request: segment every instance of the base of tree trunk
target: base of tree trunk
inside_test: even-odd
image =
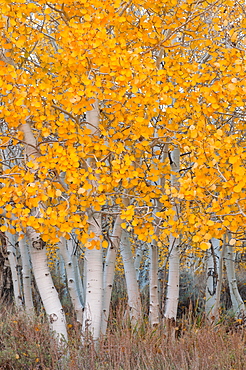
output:
[[[166,337],[172,341],[174,341],[176,337],[177,332],[177,328],[176,321],[174,318],[164,318],[164,333]]]

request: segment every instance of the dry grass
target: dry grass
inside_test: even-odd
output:
[[[178,337],[174,342],[165,336],[164,329],[153,330],[144,324],[136,330],[130,329],[123,314],[118,314],[110,328],[107,337],[100,340],[96,350],[94,344],[89,340],[83,347],[80,342],[80,331],[75,323],[70,325],[69,332],[70,338],[67,349],[60,350],[51,337],[45,319],[42,315],[38,317],[29,317],[22,313],[8,312],[2,312],[0,319],[0,369],[12,370],[51,370],[55,369],[88,370],[156,370],[160,369],[197,370],[215,369],[222,370],[245,370],[246,358],[246,351],[245,347],[246,337],[244,328],[237,327],[234,322],[221,324],[214,327],[202,323],[197,320],[192,322],[192,316],[183,319],[180,325],[181,329],[177,330]],[[69,358],[66,362],[67,354],[69,350]]]

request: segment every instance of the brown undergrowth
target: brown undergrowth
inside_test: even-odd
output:
[[[16,313],[14,309],[7,311],[2,311],[0,318],[0,370],[45,370],[62,369],[75,370],[79,369],[86,370],[156,370],[160,369],[198,370],[214,369],[223,370],[245,370],[246,358],[246,351],[245,347],[246,341],[245,328],[232,320],[229,322],[225,320],[214,326],[206,324],[204,320],[192,317],[191,313],[182,319],[177,327],[177,338],[173,341],[166,336],[164,328],[151,329],[147,323],[143,323],[137,328],[130,328],[125,314],[122,309],[118,311],[116,317],[112,319],[106,338],[102,338],[97,345],[97,350],[89,338],[82,347],[80,340],[80,329],[74,321],[69,324],[69,342],[67,347],[63,349],[59,348],[51,336],[44,316],[28,316],[22,312]]]

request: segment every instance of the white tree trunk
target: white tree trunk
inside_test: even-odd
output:
[[[170,235],[169,242],[170,247],[169,248],[170,252],[169,259],[168,282],[167,291],[165,314],[165,318],[172,319],[176,321],[179,296],[179,252],[178,248],[179,244],[179,239],[174,237],[173,235]]]
[[[102,306],[103,304],[103,256],[100,238],[102,234],[101,223],[101,214],[98,212],[94,212],[93,208],[89,208],[87,211],[89,228],[88,229],[88,235],[92,232],[95,236],[91,242],[98,242],[98,249],[92,244],[90,248],[90,240],[87,244],[87,248],[85,252],[85,273],[85,282],[84,286],[85,292],[85,303],[82,328],[82,334],[91,333],[93,339],[97,341],[101,333]],[[96,100],[92,105],[92,109],[86,113],[88,125],[93,135],[97,132],[99,125],[99,112],[98,101]],[[95,161],[92,157],[87,160],[88,167],[96,168]],[[96,180],[92,180],[92,186],[96,189],[98,184]]]
[[[157,243],[159,238],[160,230],[160,225],[161,221],[156,215],[157,212],[160,212],[162,206],[159,199],[155,199],[156,204],[155,205],[155,213],[154,211],[156,225],[155,230],[155,235],[158,239],[153,241],[149,248],[149,257],[150,261],[149,276],[149,293],[150,299],[149,320],[152,327],[159,325],[160,315],[160,294],[159,289],[160,291],[159,274],[159,263],[158,259],[159,255],[159,249]],[[163,151],[162,158],[163,163],[168,155],[169,138],[168,138]],[[164,191],[165,178],[164,174],[160,179],[160,185]],[[163,50],[161,50],[159,56],[160,59],[157,59],[157,67],[160,68],[160,61],[163,54]],[[175,183],[171,185],[175,185]],[[176,176],[175,179],[176,182]]]
[[[219,248],[220,250],[220,241],[215,238],[211,238],[212,247],[208,250],[207,269],[206,293],[205,313],[207,317],[210,321],[214,321],[215,317],[214,316],[215,312],[214,310],[217,305],[217,296],[220,294],[217,294],[218,283],[219,265],[220,257],[221,259]],[[220,299],[220,295],[219,297],[218,299]]]
[[[64,261],[66,270],[67,281],[68,289],[74,309],[76,314],[76,318],[78,322],[82,325],[83,309],[79,296],[79,294],[76,283],[75,272],[72,257],[67,248],[67,244],[65,239],[63,237],[62,240],[60,244],[60,252]]]
[[[34,308],[32,293],[31,269],[30,259],[28,247],[24,238],[19,241],[19,246],[22,263],[22,270],[23,286],[23,290],[25,309],[28,312],[33,312]]]
[[[214,321],[218,321],[219,319],[219,314],[220,300],[222,287],[223,273],[224,259],[226,244],[224,238],[224,240],[220,254],[219,258],[218,267],[218,275],[217,282],[216,295],[214,307],[212,309],[210,318]],[[218,240],[213,238],[212,241],[212,242],[214,246],[214,249],[217,242],[217,241]],[[213,241],[214,239],[215,243]]]
[[[17,308],[18,306],[20,309],[23,305],[22,300],[21,288],[20,277],[18,273],[18,266],[16,252],[14,237],[11,233],[7,232],[5,232],[6,238],[6,249],[10,266],[12,278],[13,287],[15,303]]]
[[[79,296],[80,301],[82,306],[84,307],[84,289],[79,265],[78,256],[73,244],[72,240],[70,239],[71,240],[67,240],[67,248],[69,252],[72,257],[73,264],[74,268],[74,272],[77,289]]]
[[[84,273],[85,277],[84,289],[85,293],[85,303],[82,328],[82,333],[84,334],[90,332],[94,340],[98,340],[101,332],[102,303],[103,301],[103,270],[102,251],[100,237],[102,233],[101,226],[101,213],[94,213],[94,209],[88,209],[87,213],[88,215],[88,222],[89,226],[88,231],[88,235],[92,232],[95,236],[93,241],[97,242],[99,245],[98,249],[93,246],[89,246],[90,240],[87,246],[85,253],[85,263],[84,265],[85,269]],[[86,113],[88,125],[93,135],[97,131],[99,124],[99,112],[98,101],[96,100],[92,105],[92,109]],[[94,159],[90,158],[87,162],[90,167],[95,167]],[[96,188],[97,186],[97,182],[92,180],[92,185]]]
[[[143,246],[141,245],[138,247],[137,248],[134,261],[134,265],[136,273],[137,281],[139,282],[140,266],[143,255]]]
[[[179,237],[175,237],[172,233],[169,238],[169,264],[168,281],[166,303],[165,312],[164,316],[165,318],[175,322],[176,321],[179,296],[179,271],[180,261],[179,244],[180,242]],[[180,167],[180,153],[179,148],[175,148],[171,154],[171,169],[172,173],[171,178],[171,186],[177,188],[178,188],[178,179]],[[177,221],[179,217],[180,209],[179,203],[173,204],[173,206],[175,213],[174,220]]]
[[[235,316],[240,317],[245,317],[246,313],[246,310],[244,302],[240,294],[238,289],[235,271],[235,253],[233,252],[233,248],[229,243],[226,245],[225,254],[225,261],[227,276],[232,304],[232,310]]]
[[[33,272],[42,302],[49,320],[50,327],[56,334],[56,335],[60,344],[63,340],[67,341],[67,332],[65,315],[57,291],[55,287],[49,270],[46,252],[45,244],[42,240],[39,233],[37,233],[33,228],[29,227],[27,229],[27,234],[30,244],[30,253]],[[39,154],[35,148],[36,146],[36,140],[33,134],[30,124],[27,122],[20,127],[24,134],[26,144],[25,149],[26,159],[29,161],[35,161]],[[35,217],[39,217],[39,213],[37,209],[31,210],[31,215],[35,215]]]
[[[126,230],[122,230],[122,234],[120,246],[120,250],[123,262],[126,281],[127,290],[128,298],[128,303],[130,314],[130,320],[133,327],[137,325],[140,321],[142,317],[142,308],[140,295],[139,288],[137,281],[135,267],[134,269],[134,264],[128,232]]]
[[[102,252],[102,248],[98,249],[94,247],[91,249],[87,248],[85,251],[85,265],[86,271],[85,294],[85,305],[83,317],[82,333],[85,334],[89,332],[94,340],[98,340],[101,333],[102,302],[103,300],[103,273]],[[93,232],[96,237],[92,240],[100,242],[99,238],[101,234],[101,216],[98,212],[93,215],[92,211],[88,213],[89,233]]]
[[[153,241],[149,248],[150,261],[149,282],[150,305],[149,314],[150,325],[153,327],[158,325],[159,323],[159,304],[158,283],[158,248],[156,244],[156,241]]]
[[[35,232],[32,228],[27,228],[27,233],[30,244],[30,252],[33,272],[35,279],[44,308],[48,317],[50,327],[55,333],[60,343],[64,340],[67,341],[67,337],[66,320],[64,312],[59,298],[58,293],[54,285],[48,265],[45,244],[41,239],[39,234]]]
[[[7,232],[9,231],[5,232],[6,240],[6,250],[10,267],[11,272],[12,280],[14,295],[15,304],[17,308],[23,307],[22,295],[21,288],[20,276],[18,273],[18,265],[16,252],[15,243],[15,239],[13,235],[9,232]],[[7,170],[8,168],[6,164],[5,160],[8,160],[9,156],[9,153],[6,154],[6,158],[5,158],[3,149],[0,151],[2,162],[2,167],[3,171]],[[1,51],[0,53],[0,61],[1,59]]]
[[[113,232],[112,236],[110,238],[112,242],[110,246],[108,246],[103,276],[103,292],[104,290],[103,298],[102,321],[101,329],[102,335],[106,335],[106,332],[108,321],[110,304],[111,298],[114,279],[115,273],[115,267],[117,252],[119,247],[122,231],[121,225],[122,221],[119,215],[118,215],[115,221]]]

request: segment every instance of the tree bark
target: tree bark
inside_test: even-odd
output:
[[[85,303],[82,328],[82,334],[91,333],[93,340],[97,341],[101,333],[102,306],[103,304],[103,256],[100,238],[102,234],[101,217],[100,212],[95,212],[92,207],[87,210],[89,228],[88,229],[88,235],[93,232],[94,238],[91,242],[89,239],[85,252],[85,261],[84,265],[85,269],[85,281],[84,285],[85,289]],[[99,110],[98,101],[97,100],[92,104],[92,109],[86,113],[88,126],[93,134],[96,134],[99,126]],[[95,167],[95,161],[92,157],[87,160],[87,165],[94,169]],[[91,181],[93,187],[96,189],[98,184],[96,180]],[[98,244],[96,248],[93,242]]]
[[[235,269],[235,252],[233,252],[233,248],[229,243],[226,244],[225,253],[225,261],[227,276],[232,304],[232,308],[233,314],[237,317],[245,317],[246,313],[246,310],[244,302],[239,292],[237,284]]]
[[[166,321],[168,328],[170,325],[171,335],[173,335],[173,328],[175,324],[177,316],[177,312],[179,296],[179,278],[180,258],[179,247],[180,239],[171,233],[169,239],[169,263],[168,280],[166,302],[165,312],[164,317]],[[177,189],[179,185],[178,184],[178,179],[180,167],[180,152],[179,148],[175,148],[171,154],[171,186]],[[175,213],[174,217],[174,221],[178,221],[180,210],[180,205],[177,200],[176,203],[173,200],[173,209]]]
[[[158,248],[156,244],[157,243],[154,243],[150,245],[149,249],[150,261],[149,283],[150,303],[150,308],[149,315],[150,325],[153,327],[158,325],[159,323],[159,304],[158,283]]]
[[[130,244],[129,235],[126,230],[122,230],[122,234],[120,246],[120,250],[123,262],[126,281],[127,290],[128,298],[128,303],[130,314],[130,320],[133,327],[137,326],[139,324],[142,317],[142,308],[140,295],[139,288],[137,281],[133,258]]]
[[[213,322],[215,318],[215,309],[217,305],[217,299],[220,299],[219,290],[220,286],[218,287],[219,266],[219,262],[221,259],[219,248],[220,248],[220,243],[218,239],[212,238],[211,241],[211,247],[208,251],[207,268],[206,294],[205,312],[208,319]]]
[[[86,272],[85,293],[85,305],[84,309],[82,331],[83,335],[89,332],[92,336],[93,340],[98,340],[101,333],[102,301],[103,303],[103,277],[102,254],[102,249],[100,245],[99,250],[93,246],[91,250],[88,246],[85,252],[85,264]],[[101,215],[98,213],[93,215],[92,211],[87,213],[89,214],[88,222],[90,226],[89,229],[89,233],[93,232],[95,236],[93,241],[98,241],[100,244],[101,226]]]
[[[25,239],[21,239],[19,242],[19,246],[22,263],[22,269],[23,287],[23,291],[25,308],[26,312],[32,312],[34,311],[34,307],[32,294],[31,267],[30,261],[30,257],[27,244],[26,245]]]
[[[21,308],[23,307],[22,297],[21,290],[21,286],[20,277],[18,273],[18,267],[14,237],[11,233],[7,232],[5,232],[6,238],[6,248],[9,262],[11,271],[12,279],[13,286],[14,296],[16,307]]]
[[[65,265],[67,280],[68,291],[76,314],[76,318],[78,322],[82,325],[83,309],[79,296],[79,293],[77,288],[76,281],[74,266],[73,262],[72,257],[67,248],[67,244],[65,239],[63,237],[62,240],[60,244],[60,252],[65,264]]]
[[[212,308],[211,315],[212,320],[216,322],[217,321],[219,320],[220,313],[219,315],[220,300],[222,287],[223,273],[224,260],[225,250],[226,244],[225,246],[225,241],[224,239],[223,243],[219,258],[218,265],[218,274],[216,291],[216,295],[214,307]],[[215,242],[216,243],[217,243],[217,239],[212,238],[212,244],[214,240]],[[215,249],[215,245],[216,245],[215,243],[214,247]]]
[[[104,293],[103,298],[102,321],[101,331],[103,335],[106,335],[106,332],[108,321],[110,304],[111,298],[114,279],[115,273],[115,266],[117,253],[120,243],[122,231],[121,225],[122,221],[119,215],[118,215],[115,221],[112,236],[110,237],[111,241],[111,245],[108,247],[104,269],[103,280],[103,287]]]
[[[42,240],[40,234],[35,231],[32,227],[27,227],[27,234],[30,245],[30,253],[33,272],[42,302],[49,320],[50,327],[56,334],[56,335],[60,344],[63,340],[67,341],[67,332],[65,315],[57,291],[53,283],[48,264],[45,244]],[[26,143],[25,148],[26,160],[35,162],[39,154],[36,148],[36,140],[33,134],[30,124],[27,122],[21,126],[21,130],[23,131]],[[30,214],[39,217],[39,211],[36,209],[32,209]]]
[[[39,234],[35,232],[32,228],[27,228],[27,234],[30,244],[30,252],[33,272],[40,296],[44,306],[45,311],[48,317],[50,327],[52,331],[54,331],[60,344],[63,340],[67,341],[67,337],[66,320],[64,312],[59,298],[58,293],[53,283],[50,271],[49,270],[46,252],[45,244],[41,239]]]

